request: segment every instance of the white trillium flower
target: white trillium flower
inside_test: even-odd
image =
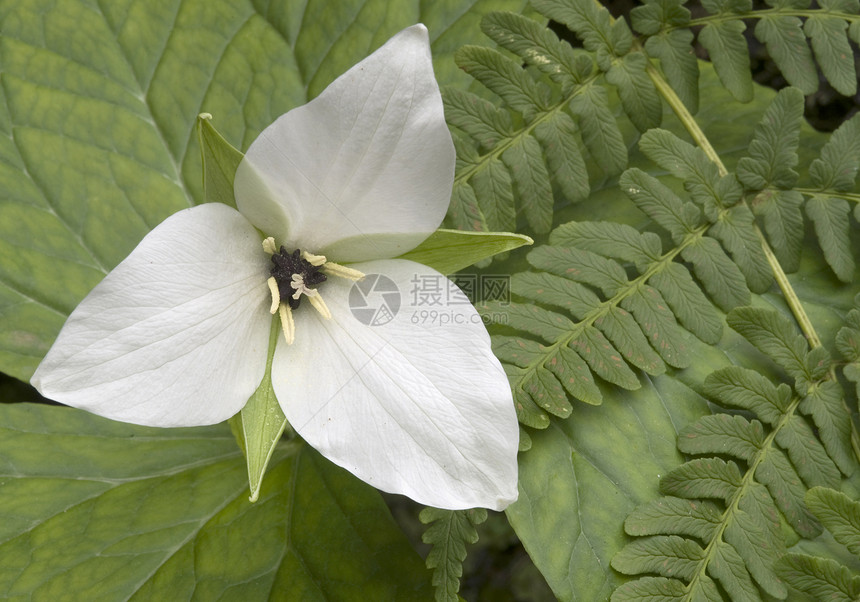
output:
[[[417,246],[440,225],[450,201],[455,155],[433,71],[426,27],[418,24],[403,31],[335,81],[317,99],[280,117],[253,142],[236,174],[234,189],[238,210],[214,202],[179,211],[155,228],[75,309],[31,380],[44,396],[115,420],[160,427],[207,425],[223,421],[238,413],[260,384],[265,372],[272,319],[282,322],[271,369],[274,392],[291,427],[324,456],[380,490],[404,494],[423,504],[450,509],[482,507],[501,510],[516,499],[518,427],[508,382],[479,315],[470,303],[444,306],[445,320],[419,320],[404,306],[386,324],[368,325],[351,312],[350,291],[362,274],[392,280],[405,302],[418,281],[435,278],[444,287],[454,285],[432,268],[396,257]],[[273,253],[282,267],[280,276],[273,273]]]

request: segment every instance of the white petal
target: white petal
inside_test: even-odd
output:
[[[381,307],[384,298],[393,311],[397,297],[402,303],[390,323],[368,326],[368,317],[350,310],[350,293],[353,283],[334,278],[318,287],[333,316],[327,321],[304,304],[295,313],[296,338],[292,346],[279,343],[273,363],[273,387],[290,425],[310,444],[328,458],[379,489],[406,495],[423,504],[450,509],[484,507],[500,510],[516,499],[518,428],[510,389],[505,373],[491,351],[490,340],[479,314],[468,302],[432,308],[413,305],[411,295],[412,279],[435,279],[444,289],[449,280],[426,266],[403,260],[379,260],[354,266],[366,273],[365,288],[372,285],[367,307]],[[352,308],[360,309],[362,295],[352,292]],[[420,310],[438,310],[436,319],[421,315]],[[384,284],[393,282],[395,287],[380,296]],[[374,278],[379,273],[391,280]]]
[[[236,174],[234,188],[238,208],[254,225],[283,244],[327,255],[332,261],[357,261],[398,256],[416,246],[439,226],[446,212],[452,189],[455,153],[444,117],[441,98],[433,73],[427,31],[422,24],[401,31],[378,50],[337,79],[314,100],[280,117],[253,142]]]
[[[116,420],[150,426],[187,426],[211,424],[225,420],[240,410],[259,384],[264,373],[271,317],[267,310],[270,300],[266,283],[268,256],[263,252],[259,234],[243,216],[227,206],[213,203],[178,212],[154,229],[74,310],[30,382],[48,398]]]

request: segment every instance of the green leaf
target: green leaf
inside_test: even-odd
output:
[[[0,406],[0,489],[0,591],[6,597],[61,599],[262,599],[275,590],[306,600],[353,600],[357,592],[376,600],[428,599],[430,595],[429,575],[390,515],[378,493],[298,441],[277,448],[258,502],[252,505],[247,498],[247,476],[243,460],[227,428],[159,429],[125,425],[66,408],[16,404]]]
[[[758,20],[755,29],[755,37],[766,45],[768,53],[773,59],[788,82],[802,91],[804,95],[812,94],[818,90],[818,75],[809,47],[806,42],[803,30],[803,24],[798,17],[782,15],[766,15]]]
[[[692,51],[693,33],[686,29],[677,29],[650,37],[646,40],[645,48],[649,55],[659,59],[662,70],[668,82],[687,108],[694,114],[698,111],[699,101],[698,81],[699,75],[698,60]]]
[[[735,310],[726,317],[730,327],[737,331],[761,351],[773,359],[790,375],[796,379],[806,378],[810,376],[804,361],[808,351],[808,344],[802,335],[797,332],[790,321],[773,310],[749,307],[743,307]]]
[[[473,232],[454,230],[438,229],[417,247],[399,257],[429,266],[446,275],[456,272],[489,257],[527,245],[531,245],[533,241],[530,237],[518,234],[501,232]]]
[[[579,94],[575,95],[570,102],[570,110],[579,117],[579,124],[582,135],[583,141],[590,154],[603,171],[610,175],[620,172],[627,164],[627,148],[617,124],[614,116],[608,107],[608,97],[606,91],[603,87],[595,85],[588,85],[581,89]]]
[[[699,34],[698,40],[708,52],[721,81],[736,99],[741,102],[749,102],[753,97],[752,79],[750,73],[750,65],[747,44],[742,32],[747,28],[740,19],[707,24]]]
[[[627,35],[616,38],[619,34],[614,32],[610,21],[611,17],[607,9],[587,0],[532,0],[532,4],[536,10],[549,18],[562,23],[577,34],[586,49],[593,52],[624,54],[629,49],[632,38],[628,30]]]
[[[821,487],[815,487],[808,492],[806,500],[810,509],[833,535],[835,539],[847,547],[852,554],[860,555],[860,502],[854,501],[844,494],[834,490]]]
[[[733,260],[743,274],[751,291],[757,293],[763,293],[769,289],[773,281],[773,276],[762,248],[762,242],[755,229],[754,216],[746,205],[738,204],[721,213],[718,220],[708,231],[711,236],[719,240],[731,254]]]
[[[612,567],[625,574],[654,573],[664,576],[676,576],[687,581],[691,580],[704,556],[705,552],[699,544],[692,540],[672,535],[637,539],[629,544],[612,559]]]
[[[524,136],[504,151],[501,157],[510,170],[519,202],[518,206],[524,214],[529,225],[537,234],[547,233],[551,229],[554,199],[546,166],[540,146],[533,136]]]
[[[847,96],[853,96],[857,90],[857,77],[855,69],[854,56],[846,35],[847,23],[842,17],[815,14],[807,19],[804,25],[804,31],[811,41],[813,49],[823,72],[829,83],[840,93]]]
[[[851,421],[844,402],[842,388],[838,383],[831,381],[824,381],[812,387],[800,403],[799,408],[803,413],[811,416],[819,432],[819,436],[828,454],[844,474],[850,474],[854,469],[854,461],[851,440]]]
[[[584,75],[578,70],[576,54],[571,46],[565,41],[561,41],[553,31],[542,24],[520,15],[511,13],[494,12],[487,15],[482,21],[481,26],[483,31],[498,44],[521,57],[529,64],[550,76],[552,80],[560,84],[564,95],[568,94],[575,84],[581,83]]]
[[[422,535],[422,541],[433,546],[426,560],[427,568],[434,569],[433,584],[436,588],[435,601],[440,602],[456,602],[463,570],[462,564],[467,555],[466,544],[474,544],[479,540],[475,526],[484,522],[488,512],[484,509],[475,509],[460,511],[445,510],[427,507],[422,510],[419,517],[423,524],[432,524]]]
[[[766,190],[756,196],[752,204],[752,209],[755,214],[763,217],[764,225],[770,242],[773,246],[774,252],[784,270],[792,273],[798,269],[804,232],[804,224],[800,208],[803,203],[803,196],[795,190],[781,191]]]
[[[590,191],[587,169],[582,154],[582,144],[576,124],[567,113],[560,111],[553,114],[546,120],[538,124],[534,131],[534,136],[540,143],[546,157],[547,167],[553,182],[558,186],[569,201],[577,202],[586,198]]]
[[[646,71],[648,60],[642,53],[631,53],[614,62],[606,74],[606,80],[616,87],[625,113],[639,130],[643,132],[651,128],[659,126],[662,119],[662,104],[653,83]]]
[[[737,174],[742,183],[749,188],[759,190],[771,185],[783,188],[791,188],[797,180],[797,174],[792,168],[798,164],[797,150],[799,142],[800,127],[803,114],[803,95],[797,88],[786,88],[781,90],[766,111],[762,119],[755,129],[749,149],[749,156],[739,160]]]
[[[548,88],[534,80],[514,61],[495,50],[486,47],[468,45],[458,50],[455,56],[459,66],[506,102],[512,108],[521,113],[528,119],[537,112],[547,109],[549,98]]]
[[[807,555],[795,554],[787,554],[778,561],[777,568],[780,577],[794,588],[809,595],[815,600],[826,600],[834,602],[855,602],[860,594],[860,576],[852,574],[850,570],[832,559],[822,558],[815,558]]]
[[[815,196],[806,203],[806,213],[813,222],[816,234],[827,261],[838,278],[844,282],[851,282],[854,276],[855,264],[852,254],[849,230],[849,219],[850,207],[844,199],[831,197],[823,198]]]
[[[676,243],[682,240],[686,234],[691,233],[698,224],[697,216],[686,209],[681,199],[670,189],[655,178],[636,168],[631,168],[623,173],[619,180],[619,184],[625,192],[637,206],[641,210],[658,224],[669,232]]]
[[[498,158],[491,157],[482,170],[478,168],[471,180],[471,184],[478,202],[481,213],[485,219],[487,228],[497,231],[511,231],[516,229],[516,216],[513,192],[513,187],[509,170]]]
[[[452,87],[443,89],[443,97],[445,116],[448,123],[461,129],[487,150],[494,148],[501,138],[511,137],[513,131],[509,112],[498,109],[490,102],[468,92]]]
[[[831,136],[822,149],[820,158],[813,160],[809,167],[809,174],[814,184],[823,190],[850,191],[854,186],[857,172],[860,167],[860,115],[856,115],[841,125]]]
[[[735,307],[749,303],[750,293],[743,276],[735,263],[730,260],[714,238],[702,237],[682,250],[682,257],[693,264],[695,273],[717,305],[725,311]]]
[[[710,540],[721,522],[722,510],[714,503],[707,501],[696,501],[668,496],[653,500],[639,507],[629,514],[624,523],[626,533],[633,536],[655,535],[663,533],[694,536],[702,540]]]

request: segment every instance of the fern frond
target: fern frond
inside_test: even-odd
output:
[[[477,543],[478,536],[475,526],[484,522],[488,512],[484,509],[476,509],[453,511],[427,507],[420,512],[419,519],[424,524],[433,524],[422,534],[422,542],[433,545],[425,563],[433,572],[432,583],[435,588],[435,602],[457,602],[461,576],[463,571],[462,564],[467,555],[466,545]]]
[[[762,42],[789,84],[799,89],[806,95],[814,93],[818,88],[817,62],[826,78],[840,94],[852,96],[856,93],[857,81],[853,53],[848,40],[860,41],[860,4],[855,0],[828,0],[820,2],[814,10],[809,8],[810,0],[765,0],[770,8],[754,11],[751,0],[718,0],[702,1],[702,7],[710,14],[692,21],[679,0],[648,0],[646,4],[631,11],[632,23],[635,30],[645,36],[644,45],[650,56],[660,59],[662,69],[668,82],[691,111],[696,112],[693,91],[699,74],[690,57],[690,47],[693,37],[690,27],[702,27],[697,39],[707,51],[723,84],[738,101],[747,102],[751,100],[753,91],[744,20],[757,20],[754,31],[756,38]]]
[[[811,596],[817,600],[828,600],[853,602],[860,598],[860,574],[832,559],[792,553],[784,556],[776,563],[776,571],[782,579],[794,588]],[[806,502],[810,510],[831,533],[836,541],[847,547],[849,551],[856,556],[860,555],[860,502],[853,501],[845,495],[835,490],[817,486],[806,493]]]
[[[809,175],[815,187],[795,189],[799,174],[794,170],[798,162],[797,151],[804,98],[798,89],[786,88],[778,93],[755,129],[748,155],[739,161],[737,172],[749,195],[755,197],[751,203],[753,211],[762,217],[769,241],[785,270],[792,271],[797,268],[803,235],[803,220],[800,209],[806,195],[805,210],[812,222],[826,260],[840,280],[847,282],[852,280],[855,268],[849,233],[851,208],[848,200],[858,204],[860,197],[849,192],[853,188],[860,160],[860,119],[856,116],[844,124],[835,132],[822,150],[821,156],[810,165]]]
[[[698,456],[669,473],[660,483],[661,497],[634,510],[625,521],[625,532],[641,538],[627,545],[612,559],[613,568],[629,575],[648,575],[619,587],[612,596],[614,601],[643,599],[643,592],[662,592],[666,599],[723,599],[720,589],[732,599],[761,599],[763,594],[784,599],[788,589],[772,567],[785,551],[780,515],[803,537],[815,537],[822,526],[804,502],[807,490],[816,485],[838,486],[840,479],[839,461],[832,455],[819,424],[820,440],[801,406],[822,404],[821,399],[812,399],[809,393],[829,383],[828,366],[819,350],[810,348],[787,320],[772,310],[744,307],[729,313],[728,323],[794,378],[794,390],[786,384],[776,385],[756,371],[737,366],[717,370],[705,379],[705,392],[714,402],[724,407],[744,410],[748,415],[717,414],[703,417],[679,433],[678,448],[685,454]]]
[[[620,171],[627,163],[627,150],[603,88],[597,84],[593,58],[589,53],[574,49],[541,24],[521,16],[508,13],[491,13],[481,22],[484,32],[501,46],[517,54],[530,66],[550,78],[537,78],[535,70],[527,70],[504,54],[487,47],[465,46],[456,53],[457,64],[504,101],[502,109],[473,94],[455,89],[445,90],[443,96],[448,123],[464,134],[458,145],[458,156],[463,153],[465,158],[459,161],[455,185],[456,208],[453,203],[449,216],[456,227],[489,230],[511,230],[516,228],[517,215],[521,211],[529,225],[536,233],[546,233],[551,229],[554,202],[553,185],[569,201],[578,201],[588,197],[589,185],[584,155],[587,151],[601,168],[609,173]],[[555,84],[551,89],[547,84],[550,80]]]

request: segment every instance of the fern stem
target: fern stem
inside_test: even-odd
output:
[[[720,175],[727,175],[728,171],[715,150],[693,116],[659,71],[649,62],[647,66],[647,72],[657,89],[695,142],[718,168]],[[758,225],[754,223],[754,229],[760,241],[766,258],[776,281],[784,296],[785,300],[804,335],[808,340],[810,347],[821,347],[822,343],[812,324],[810,319],[774,253]]]

